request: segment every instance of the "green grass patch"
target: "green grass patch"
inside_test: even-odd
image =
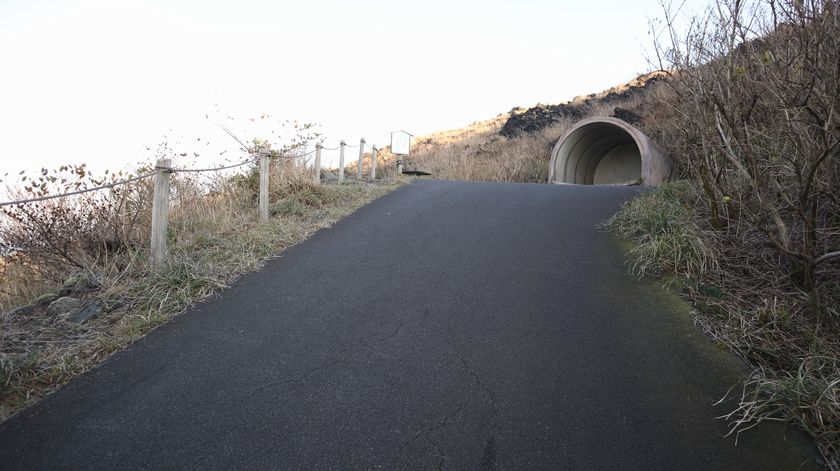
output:
[[[659,276],[675,275],[689,279],[698,279],[711,268],[716,265],[716,254],[704,241],[692,210],[692,205],[695,198],[690,185],[686,182],[679,181],[664,184],[657,189],[642,195],[626,203],[621,211],[606,221],[601,227],[618,234],[634,243],[628,254],[630,264],[634,272],[640,275],[650,274]]]

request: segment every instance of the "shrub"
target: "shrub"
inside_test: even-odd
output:
[[[836,107],[840,100],[840,12],[835,2],[818,0],[718,0],[705,14],[692,20],[683,35],[675,28],[675,19],[667,8],[665,14],[664,43],[657,44],[661,68],[673,71],[667,97],[673,110],[671,126],[680,152],[673,153],[688,176],[697,181],[706,218],[715,230],[736,237],[758,237],[779,256],[774,272],[786,277],[811,298],[811,314],[829,325],[840,322],[827,308],[833,281],[840,277],[840,126],[836,119]]]

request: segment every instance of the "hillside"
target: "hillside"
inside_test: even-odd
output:
[[[663,71],[641,75],[628,82],[597,93],[576,97],[569,102],[557,104],[538,104],[529,108],[518,107],[489,119],[475,122],[462,128],[438,132],[415,138],[408,167],[430,172],[435,178],[463,180],[536,182],[547,182],[550,151],[557,140],[574,122],[593,116],[614,116],[644,128],[647,121],[653,122],[655,107],[653,97],[662,90],[661,83],[666,75]]]

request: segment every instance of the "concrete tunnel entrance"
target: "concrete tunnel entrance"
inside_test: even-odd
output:
[[[566,183],[592,185],[613,185],[628,184],[657,185],[668,178],[670,171],[670,162],[647,136],[631,125],[619,119],[610,117],[599,117],[583,120],[565,132],[553,149],[550,163],[549,176],[549,183]]]

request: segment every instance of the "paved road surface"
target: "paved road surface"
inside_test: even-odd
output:
[[[377,201],[272,261],[263,271],[246,276],[222,295],[179,317],[47,399],[0,425],[0,469],[439,469],[795,469],[815,455],[813,445],[793,428],[770,423],[742,435],[737,448],[717,416],[727,409],[712,406],[744,372],[742,363],[717,348],[691,323],[686,306],[650,282],[628,275],[618,243],[594,227],[639,190],[615,188],[418,181]]]

